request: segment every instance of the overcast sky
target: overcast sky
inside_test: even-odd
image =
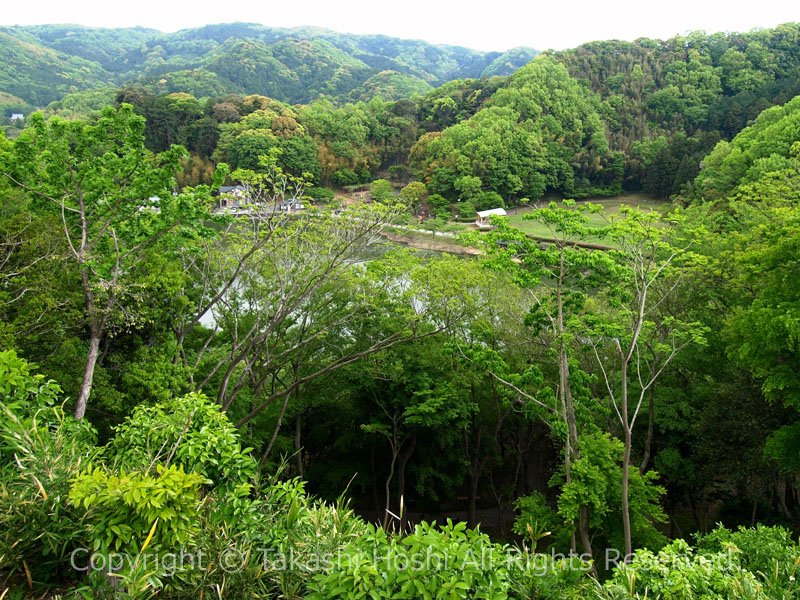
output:
[[[0,24],[76,23],[90,26],[121,27],[140,25],[167,32],[214,23],[243,21],[283,27],[315,25],[350,33],[377,33],[438,43],[460,45],[482,50],[504,50],[516,46],[530,46],[540,50],[569,48],[591,40],[612,39],[634,40],[638,37],[664,38],[694,30],[717,31],[748,31],[757,27],[765,28],[800,19],[798,5],[790,0],[762,0],[745,4],[736,1],[669,0],[664,2],[647,2],[631,0],[578,0],[537,2],[529,0],[470,0],[443,3],[436,0],[397,0],[385,2],[373,0],[317,0],[311,1],[253,0],[196,0],[185,3],[166,0],[136,0],[132,2],[41,0],[35,3],[8,2],[0,13]]]

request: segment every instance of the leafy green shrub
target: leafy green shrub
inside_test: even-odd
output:
[[[474,204],[470,201],[464,201],[458,204],[459,216],[459,220],[471,220],[475,219],[476,214],[476,210]]]
[[[548,554],[520,555],[520,560],[514,562],[509,572],[510,578],[510,597],[528,600],[584,600],[594,580],[589,575],[592,566],[581,561],[579,557],[560,557]]]
[[[679,538],[656,553],[645,550],[636,551],[632,561],[628,564],[620,564],[598,594],[599,598],[615,599],[630,598],[662,598],[666,600],[717,600],[721,598],[744,598],[744,590],[756,591],[759,587],[753,574],[741,568],[736,555],[731,552],[700,553]],[[763,596],[752,596],[757,599]]]
[[[545,496],[537,491],[528,496],[518,498],[515,504],[519,514],[514,523],[513,528],[514,533],[523,537],[530,545],[532,551],[546,547],[554,543],[561,537],[562,527],[558,514],[548,505]]]
[[[551,479],[551,485],[563,487],[558,502],[558,512],[564,524],[578,522],[581,505],[588,505],[590,526],[602,534],[609,547],[619,548],[623,546],[621,526],[621,505],[623,442],[605,433],[590,433],[581,438],[581,458],[572,464],[572,481],[567,485],[562,471]],[[629,496],[632,536],[637,546],[658,549],[666,542],[665,536],[655,527],[655,523],[664,522],[666,517],[659,503],[660,498],[665,489],[655,483],[659,475],[652,470],[642,475],[633,467],[630,471]]]
[[[3,405],[8,409],[16,411],[24,410],[29,413],[43,406],[54,403],[61,391],[60,387],[53,381],[45,381],[43,375],[31,373],[37,368],[18,356],[14,350],[0,351],[0,396],[3,400]]]
[[[328,570],[315,575],[309,583],[309,600],[320,600],[346,597],[359,598],[442,598],[455,599],[468,598],[505,599],[510,585],[506,561],[505,547],[493,544],[485,534],[467,528],[465,524],[449,522],[438,529],[435,524],[422,523],[407,535],[391,537],[383,530],[370,525],[367,533],[342,547]]]
[[[165,461],[172,455],[172,462],[183,466],[186,471],[197,473],[222,492],[232,491],[238,486],[246,485],[255,476],[256,468],[254,460],[248,453],[250,449],[241,447],[238,433],[218,405],[201,394],[192,393],[154,406],[138,406],[127,420],[116,428],[116,435],[109,444],[109,449],[117,459],[121,468],[132,470],[147,469],[160,462]]]
[[[139,540],[143,546],[146,538],[150,538],[161,546],[174,547],[187,541],[196,524],[200,487],[204,480],[200,475],[184,472],[183,468],[172,465],[166,468],[160,465],[157,468],[158,477],[139,472],[111,475],[98,466],[78,474],[69,493],[69,502],[76,507],[82,507],[88,511],[87,519],[92,523],[92,547],[96,550],[122,549],[132,547],[138,550]]]
[[[360,175],[355,173],[353,170],[345,168],[339,168],[333,175],[333,181],[338,185],[344,187],[344,186],[355,185],[362,183],[362,179]]]
[[[334,193],[331,189],[324,187],[318,187],[314,186],[306,189],[306,194],[313,199],[318,202],[324,203],[332,201],[334,198]]]
[[[198,474],[185,473],[181,467],[158,465],[156,476],[140,472],[109,474],[105,469],[98,467],[88,469],[76,476],[69,494],[69,504],[86,511],[85,519],[90,525],[82,555],[71,557],[77,569],[88,570],[88,584],[81,589],[85,597],[120,597],[134,599],[151,598],[156,590],[164,587],[163,579],[174,575],[172,564],[163,558],[170,553],[183,555],[185,549],[191,550],[192,535],[197,531],[198,508],[203,480]],[[79,562],[83,558],[87,563],[84,567]]]
[[[501,195],[493,191],[481,191],[472,199],[478,211],[479,210],[488,210],[496,208],[505,208],[505,203]]]
[[[232,495],[217,496],[213,492],[202,502],[196,539],[206,555],[209,568],[202,571],[194,571],[183,578],[180,592],[194,599],[206,589],[225,589],[225,598],[248,600],[279,597],[292,598],[304,597],[307,582],[313,576],[320,557],[336,555],[339,548],[358,539],[367,532],[367,524],[356,516],[342,499],[333,505],[313,501],[305,494],[303,482],[297,479],[279,482],[277,474],[261,489],[256,489],[251,496],[232,500]],[[240,561],[238,570],[221,568],[230,556]],[[233,501],[237,505],[234,511],[225,507]]]
[[[449,200],[438,194],[432,194],[427,197],[426,201],[433,213],[438,210],[445,209],[449,211],[450,204]]]
[[[25,571],[34,581],[49,582],[69,572],[69,555],[74,548],[79,547],[85,533],[81,510],[74,510],[66,502],[71,480],[94,455],[95,431],[86,421],[74,421],[57,402],[60,387],[38,374],[31,373],[37,367],[20,358],[12,351],[0,351],[0,573],[11,579]]]
[[[771,597],[800,597],[800,586],[796,580],[798,567],[800,563],[800,551],[788,530],[782,527],[771,527],[758,524],[754,529],[741,527],[736,531],[729,530],[720,525],[710,533],[704,536],[698,536],[698,551],[731,552],[735,554],[741,567],[757,575],[764,585]]]
[[[370,196],[373,201],[386,203],[395,198],[394,190],[390,182],[384,179],[377,179],[370,184]]]

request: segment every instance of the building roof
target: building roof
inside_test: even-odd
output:
[[[479,211],[477,213],[478,217],[483,218],[493,215],[506,216],[507,212],[502,208],[489,209],[491,210]]]

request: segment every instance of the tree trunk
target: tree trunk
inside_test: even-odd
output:
[[[654,395],[655,385],[651,385],[649,392],[648,427],[647,436],[645,442],[644,453],[642,462],[640,466],[640,472],[643,476],[646,471],[651,457],[651,449],[654,432]]]
[[[470,476],[470,481],[468,493],[467,519],[469,528],[473,528],[477,525],[476,503],[478,486],[480,475],[481,474],[472,472]]]
[[[785,518],[792,523],[794,523],[794,518],[786,502],[786,487],[787,489],[786,481],[782,476],[778,481],[776,488],[779,507]]]
[[[628,562],[632,553],[631,524],[629,505],[629,482],[632,440],[632,433],[629,419],[628,408],[628,386],[627,375],[628,365],[626,356],[621,356],[621,408],[622,424],[624,431],[624,448],[622,482],[622,507],[623,529],[625,552],[624,561]]]
[[[303,478],[303,466],[302,455],[301,436],[302,416],[299,412],[295,418],[295,427],[294,442],[296,466],[298,477]]]
[[[391,505],[390,506],[391,496],[391,482],[394,476],[398,453],[395,445],[392,446],[392,459],[390,465],[390,471],[385,482],[385,507],[382,522],[382,526],[385,531],[387,528]]]
[[[399,457],[398,464],[398,495],[400,503],[398,516],[400,517],[400,532],[404,531],[406,520],[406,515],[407,511],[405,499],[405,478],[406,466],[415,448],[416,442],[416,436],[412,435],[409,446],[406,452],[402,453]]]
[[[101,338],[101,332],[93,329],[91,336],[90,343],[85,365],[82,383],[78,397],[74,415],[75,419],[80,420],[84,418],[85,413],[88,402],[90,396],[94,372],[99,354],[99,349]]]
[[[291,395],[286,395],[281,410],[278,416],[277,422],[271,438],[259,462],[259,467],[261,467],[266,461],[274,445],[282,425],[282,421],[286,411],[290,396]]]
[[[593,552],[590,535],[589,534],[589,523],[588,506],[584,504],[580,507],[579,518],[579,533],[584,551],[585,554],[593,558]],[[591,573],[596,579],[598,576],[596,566],[592,562]]]
[[[626,424],[625,435],[625,445],[623,462],[622,485],[622,505],[623,527],[625,550],[625,554],[624,561],[628,562],[632,553],[631,523],[629,505],[629,480],[631,447],[631,441],[632,437],[630,429]]]

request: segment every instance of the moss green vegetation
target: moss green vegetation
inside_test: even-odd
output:
[[[800,48],[797,24],[743,34],[695,34],[663,41],[599,42],[537,58],[507,76],[465,77],[419,92],[454,74],[487,69],[488,55],[412,42],[307,28],[285,31],[235,23],[164,35],[145,30],[87,30],[63,26],[3,29],[12,53],[28,47],[21,83],[38,95],[67,84],[88,62],[118,78],[134,72],[141,85],[71,88],[40,114],[19,94],[1,93],[0,180],[0,577],[0,598],[452,599],[575,600],[794,600],[800,596],[800,261]],[[477,211],[504,206],[510,213],[482,232],[468,224]],[[392,235],[406,235],[423,253],[387,241]],[[249,81],[284,95],[245,94]],[[367,99],[368,90],[408,97]],[[444,243],[472,256],[452,256]],[[307,93],[312,103],[290,104]]]

